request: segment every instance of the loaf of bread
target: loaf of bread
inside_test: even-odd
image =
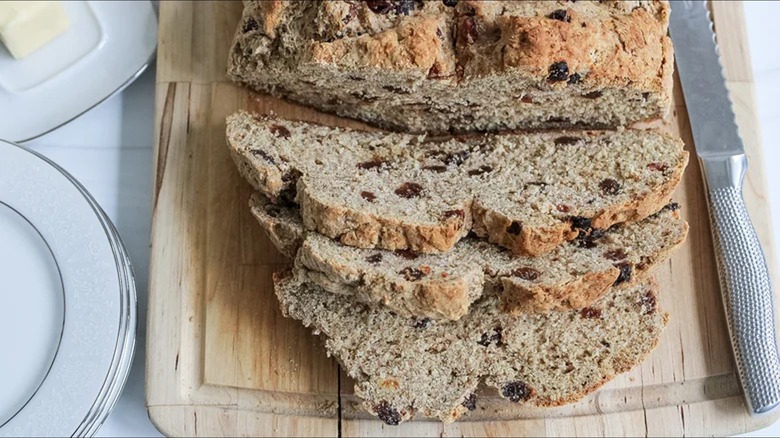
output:
[[[275,202],[294,202],[300,205],[304,227],[351,246],[432,253],[447,252],[470,231],[518,254],[535,256],[550,252],[564,242],[619,223],[641,220],[664,207],[681,179],[688,157],[681,141],[656,131],[580,132],[558,132],[470,136],[443,138],[349,130],[270,118],[256,118],[244,111],[227,118],[227,139],[239,170],[254,187]]]
[[[555,406],[576,401],[593,391],[618,374],[629,370],[641,361],[656,345],[669,317],[657,305],[657,285],[651,280],[625,290],[612,291],[592,306],[578,311],[554,312],[545,315],[529,314],[514,317],[502,312],[495,293],[489,293],[475,305],[468,315],[455,322],[440,322],[407,318],[383,309],[363,305],[352,297],[328,293],[295,277],[277,276],[275,289],[285,315],[299,320],[324,338],[327,351],[338,359],[347,373],[356,380],[355,394],[364,400],[363,407],[389,425],[395,425],[411,418],[417,413],[449,422],[478,407],[481,402],[476,390],[480,382],[497,389],[500,395],[511,402],[539,406]]]
[[[402,316],[433,319],[456,320],[467,314],[471,305],[486,288],[501,290],[502,310],[510,313],[554,311],[585,308],[590,305],[613,286],[628,287],[644,279],[654,267],[664,262],[685,239],[688,229],[687,223],[679,218],[676,204],[671,204],[660,212],[642,221],[611,228],[604,233],[581,239],[538,257],[515,257],[500,248],[481,239],[466,237],[448,253],[431,255],[418,254],[410,251],[392,251],[356,248],[343,245],[316,233],[307,233],[295,208],[271,204],[263,195],[255,194],[250,201],[251,210],[279,250],[290,257],[296,257],[296,267],[302,277],[330,292],[354,296],[359,301],[370,304],[380,304]]]
[[[667,35],[669,4],[660,0],[619,1],[615,0],[585,1],[371,0],[311,1],[260,0],[247,2],[229,54],[228,75],[234,81],[329,112],[362,120],[384,128],[420,133],[437,133],[545,127],[611,127],[663,116],[670,107],[673,61],[672,45]]]
[[[637,364],[656,346],[669,317],[658,306],[657,284],[648,274],[683,242],[689,229],[670,200],[689,159],[681,141],[660,132],[635,130],[597,131],[662,117],[670,107],[674,54],[667,34],[669,3],[661,0],[531,1],[421,0],[247,1],[228,58],[228,77],[254,89],[402,133],[368,132],[317,125],[240,112],[227,119],[227,141],[240,172],[258,192],[250,200],[251,210],[280,252],[295,260],[292,268],[273,277],[283,315],[299,320],[324,338],[327,350],[356,382],[355,391],[365,410],[392,426],[419,415],[450,422],[481,405],[486,387],[509,401],[534,406],[556,406],[576,401]]]

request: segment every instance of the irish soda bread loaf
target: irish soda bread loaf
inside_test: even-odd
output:
[[[629,289],[612,291],[591,307],[578,311],[556,312],[543,315],[529,313],[515,318],[501,312],[497,298],[490,294],[475,304],[472,312],[455,323],[412,319],[360,304],[352,297],[327,293],[294,277],[276,277],[276,292],[285,315],[301,321],[324,338],[328,352],[338,359],[348,374],[356,380],[355,394],[364,400],[364,408],[388,424],[394,425],[411,418],[417,413],[449,422],[481,404],[476,391],[480,381],[495,389],[510,402],[541,406],[555,406],[575,401],[598,388],[617,374],[627,371],[642,360],[656,345],[668,316],[657,307],[657,285],[652,281],[639,284]]]
[[[688,158],[680,140],[652,131],[542,133],[468,136],[443,139],[401,134],[354,131],[271,118],[256,118],[242,111],[227,118],[227,138],[239,170],[255,188],[276,202],[298,202],[305,227],[350,246],[435,253],[448,251],[471,230],[517,254],[538,255],[551,251],[565,241],[623,222],[638,221],[663,208],[680,180]]]
[[[628,287],[645,278],[653,267],[665,261],[686,236],[689,225],[680,218],[675,204],[642,221],[612,228],[603,233],[581,239],[538,257],[515,257],[498,247],[479,239],[466,237],[447,253],[435,255],[422,255],[407,251],[391,251],[348,247],[316,233],[306,233],[294,208],[274,205],[261,195],[255,194],[250,201],[252,211],[279,249],[292,258],[297,253],[296,265],[304,279],[330,292],[354,296],[361,302],[372,304],[379,303],[400,315],[409,317],[457,320],[467,313],[471,304],[480,297],[485,288],[501,290],[502,309],[511,313],[577,309],[588,306],[614,286]]]
[[[290,1],[247,1],[229,56],[228,75],[236,82],[324,110],[401,131],[435,133],[545,127],[612,127],[664,115],[669,109],[673,66],[672,46],[667,34],[669,6],[666,1],[651,0],[633,1],[533,1],[401,0]]]

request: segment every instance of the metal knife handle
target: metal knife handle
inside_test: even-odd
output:
[[[742,195],[742,184],[747,167],[745,154],[726,157],[709,157],[701,159],[708,188],[714,243],[724,305],[738,372],[749,410],[753,414],[765,413],[780,404],[780,359],[777,346],[774,313],[773,293],[765,257],[746,209]]]

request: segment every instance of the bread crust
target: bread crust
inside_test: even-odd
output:
[[[397,134],[386,135],[332,128],[265,117],[256,118],[242,111],[229,117],[227,139],[240,173],[259,191],[276,203],[280,199],[300,204],[304,226],[352,247],[397,250],[407,249],[423,253],[446,253],[470,231],[519,255],[539,256],[592,230],[603,230],[617,224],[642,220],[665,206],[681,180],[689,159],[681,141],[658,132],[644,131],[604,132],[593,131],[466,136],[448,140]],[[386,200],[354,199],[369,184],[387,193]],[[386,184],[398,184],[407,178],[419,188],[412,194],[393,194]],[[541,171],[528,168],[533,160],[539,161],[533,166],[549,168],[545,183],[528,180]],[[336,144],[349,145],[331,151],[328,147],[309,149],[306,142],[316,145]],[[564,162],[559,156],[566,151],[581,163]],[[425,165],[466,160],[462,167],[449,164]],[[576,204],[568,205],[557,197],[571,197]],[[606,182],[614,184],[612,192],[598,185]],[[415,183],[413,178],[422,179],[431,190]],[[354,193],[344,191],[345,178]],[[282,137],[272,133],[283,129],[288,135]],[[613,173],[623,173],[623,177],[615,181]],[[470,158],[457,158],[459,153]],[[589,154],[585,159],[576,154]],[[442,160],[436,154],[448,156]]]
[[[284,315],[298,320],[324,338],[329,353],[338,359],[344,370],[356,380],[355,395],[363,399],[362,408],[394,426],[419,414],[446,422],[453,422],[480,403],[480,383],[496,389],[501,396],[511,402],[533,406],[551,407],[576,402],[616,376],[636,366],[655,348],[669,317],[657,304],[658,284],[651,278],[628,289],[610,291],[587,312],[576,311],[558,312],[543,316],[502,317],[498,298],[492,295],[486,296],[469,315],[460,321],[422,324],[382,309],[363,306],[352,297],[328,294],[296,276],[275,276],[275,289]]]
[[[448,7],[439,1],[418,2],[390,1],[383,8],[356,1],[288,2],[247,1],[228,59],[228,76],[238,83],[323,110],[364,121],[383,128],[418,133],[450,133],[526,128],[616,127],[665,116],[670,109],[673,60],[672,46],[667,34],[669,10],[668,1],[553,2],[549,1],[460,1],[456,7]]]
[[[655,267],[667,260],[686,238],[688,227],[676,211],[666,210],[644,221],[607,232],[601,239],[588,242],[595,247],[581,248],[573,245],[539,258],[509,258],[492,245],[469,238],[456,246],[452,253],[430,256],[405,254],[401,256],[389,251],[354,249],[305,230],[296,209],[276,206],[256,193],[250,202],[251,210],[276,245],[289,256],[295,258],[296,272],[308,281],[331,293],[354,296],[361,302],[384,307],[409,318],[429,318],[435,320],[457,320],[467,315],[473,303],[483,295],[485,290],[501,290],[502,311],[516,315],[586,308],[603,296],[617,283],[619,288],[630,287],[645,279]],[[406,279],[403,274],[407,268],[417,270],[419,278]],[[617,282],[621,275],[620,265],[629,267],[629,274]],[[548,274],[545,269],[563,272],[573,270],[575,274]]]

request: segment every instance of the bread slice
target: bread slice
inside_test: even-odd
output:
[[[328,353],[336,357],[350,376],[356,380],[355,394],[364,400],[363,407],[389,425],[395,425],[411,418],[417,413],[446,422],[452,421],[481,404],[476,391],[480,382],[497,389],[500,395],[512,402],[538,406],[556,406],[577,401],[620,373],[626,372],[643,360],[658,342],[669,316],[658,308],[656,283],[650,280],[625,290],[614,290],[590,307],[579,311],[555,312],[544,315],[528,314],[514,317],[501,312],[496,294],[489,294],[477,303],[468,315],[456,322],[439,322],[406,318],[385,310],[361,304],[352,297],[327,293],[294,277],[277,276],[275,289],[284,315],[301,321],[323,337]]]
[[[326,111],[406,132],[436,133],[546,127],[611,127],[663,116],[670,107],[673,61],[672,43],[667,35],[669,8],[667,1],[426,1],[399,0],[349,1],[300,1],[262,0],[247,2],[229,54],[228,75],[234,81]]]
[[[671,204],[658,213],[640,222],[613,227],[602,234],[578,240],[539,257],[515,257],[499,247],[476,238],[467,237],[456,245],[452,251],[437,255],[425,255],[404,251],[392,251],[348,247],[316,233],[306,233],[295,208],[273,205],[263,195],[255,194],[250,201],[251,210],[281,252],[296,259],[296,265],[306,280],[332,293],[355,296],[360,302],[380,304],[402,316],[423,318],[457,320],[467,314],[472,303],[481,296],[485,288],[501,290],[502,310],[513,313],[579,309],[589,306],[613,286],[628,287],[646,278],[654,267],[664,262],[685,239],[689,225],[679,217],[677,204]]]
[[[295,258],[308,232],[304,227],[297,206],[291,205],[279,205],[271,203],[266,196],[256,193],[250,199],[249,206],[253,215],[258,221],[277,250],[283,255],[291,259]]]
[[[256,117],[241,111],[227,118],[227,138],[239,170],[254,187],[275,202],[298,202],[305,227],[350,246],[435,253],[448,251],[471,230],[517,254],[535,256],[551,251],[566,240],[620,223],[640,220],[664,207],[681,178],[689,157],[681,141],[661,133],[649,131],[542,133],[494,135],[441,138],[348,130],[264,117]]]

